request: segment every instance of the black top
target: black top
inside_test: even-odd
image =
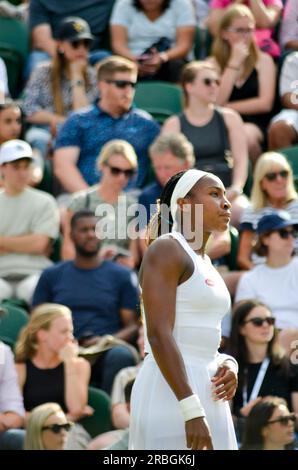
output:
[[[57,402],[66,413],[67,409],[64,398],[65,389],[64,380],[64,364],[63,362],[55,368],[43,369],[37,368],[29,359],[26,363],[26,379],[23,390],[24,406],[26,411],[30,411],[37,406],[49,402]]]
[[[193,145],[196,161],[196,166],[200,169],[200,161],[210,159],[224,162],[225,151],[230,149],[228,133],[222,113],[219,109],[215,109],[211,120],[206,124],[202,126],[196,126],[191,124],[187,119],[184,113],[183,113],[178,116],[180,123],[180,127],[181,131]]]
[[[288,404],[289,409],[292,410],[291,393],[298,392],[298,366],[290,363],[288,372],[281,367],[281,365],[274,365],[270,362],[260,389],[258,396],[264,397],[269,395],[272,396],[277,396],[286,400]],[[250,396],[258,373],[262,363],[255,363],[253,364],[248,364],[247,369],[247,391],[248,401]],[[233,400],[233,413],[238,416],[243,405],[243,392],[242,387],[239,386]]]
[[[247,79],[241,87],[238,87],[234,85],[229,101],[230,102],[255,98],[259,97],[259,80],[257,70],[253,68],[253,70]],[[266,131],[272,113],[260,113],[256,114],[240,114],[244,122],[248,122],[256,124],[263,132]]]

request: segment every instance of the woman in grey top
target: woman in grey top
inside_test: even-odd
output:
[[[120,254],[124,252],[131,260],[131,268],[137,261],[137,240],[132,240],[132,234],[129,230],[129,223],[134,217],[137,208],[136,201],[136,197],[131,193],[124,193],[123,189],[127,186],[129,179],[133,177],[137,169],[137,157],[133,148],[129,143],[123,140],[112,140],[103,146],[97,161],[98,168],[100,169],[101,177],[99,184],[85,190],[74,193],[69,204],[66,215],[63,230],[64,240],[63,238],[62,255],[63,259],[72,259],[74,256],[74,248],[73,243],[70,237],[70,220],[75,212],[86,209],[93,211],[99,218],[99,223],[97,228],[100,232],[99,235],[102,241],[102,256],[105,258],[111,258],[120,252]]]

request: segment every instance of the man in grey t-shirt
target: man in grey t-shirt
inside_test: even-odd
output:
[[[32,294],[42,271],[51,264],[48,255],[51,245],[51,241],[57,237],[59,232],[59,216],[57,204],[52,196],[28,186],[31,176],[31,165],[33,157],[30,145],[23,141],[15,139],[4,143],[0,148],[0,168],[3,179],[3,188],[0,193],[0,301],[5,298],[16,297],[30,303]]]

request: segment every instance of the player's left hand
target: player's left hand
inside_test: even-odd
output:
[[[219,367],[216,373],[211,380],[212,386],[213,397],[215,401],[222,399],[225,401],[231,400],[235,395],[238,383],[237,373],[234,364],[230,361],[226,361]]]

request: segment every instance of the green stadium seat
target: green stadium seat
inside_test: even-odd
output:
[[[239,244],[239,234],[238,230],[234,227],[230,226],[229,230],[231,245],[230,253],[227,257],[227,263],[229,270],[229,271],[233,271],[238,270],[237,260]]]
[[[182,89],[178,86],[167,82],[157,81],[151,81],[149,82],[141,82],[137,84],[134,103],[137,107],[148,112],[161,124],[169,117],[182,111]]]
[[[80,424],[82,425],[92,438],[93,438],[105,432],[112,430],[111,411],[111,404],[109,396],[103,391],[96,388],[90,386],[88,389],[88,405],[94,409],[94,412],[92,416],[83,418],[80,420]]]
[[[26,311],[22,308],[16,305],[13,300],[5,300],[0,304],[0,308],[4,310],[5,314],[0,318],[0,340],[7,344],[13,348],[18,338],[20,331],[29,321],[29,317]]]
[[[291,166],[293,171],[294,181],[296,190],[298,190],[298,145],[294,146],[293,146],[285,148],[279,149],[279,152],[283,154],[287,159]]]
[[[18,20],[9,18],[0,17],[0,57],[2,57],[5,63],[7,68],[9,88],[12,97],[16,98],[21,90],[24,66],[29,53],[29,31],[27,25]]]

